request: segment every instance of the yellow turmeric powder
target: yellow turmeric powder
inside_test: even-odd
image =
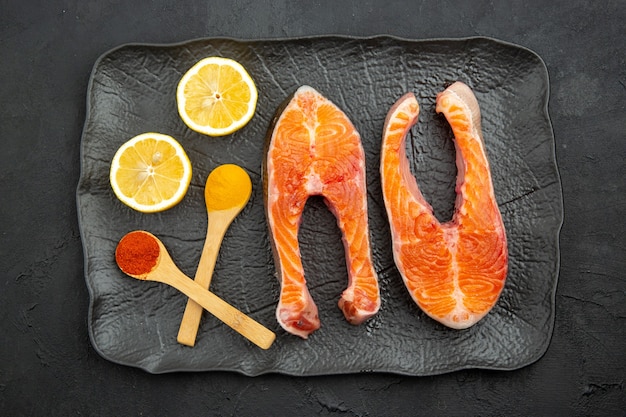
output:
[[[210,174],[206,183],[205,197],[207,209],[212,211],[227,210],[245,205],[251,194],[252,185],[250,178],[245,170],[238,166],[233,164],[224,164],[214,169]]]

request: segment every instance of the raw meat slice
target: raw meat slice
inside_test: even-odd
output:
[[[294,94],[274,121],[268,135],[267,154],[264,163],[265,205],[274,257],[281,288],[276,314],[277,320],[286,331],[304,338],[320,327],[317,308],[307,288],[298,242],[298,231],[306,201],[311,195],[321,195],[336,218],[343,237],[348,273],[348,285],[338,303],[348,322],[357,325],[376,314],[380,306],[380,299],[377,275],[372,264],[368,226],[365,172],[365,158],[359,134],[346,115],[335,105],[309,86],[302,86]]]
[[[461,82],[456,82],[436,97],[436,112],[444,114],[452,129],[455,139],[457,171],[455,212],[451,221],[443,224],[438,221],[420,191],[415,177],[411,174],[405,150],[406,134],[418,119],[419,106],[414,95],[409,93],[400,98],[389,111],[384,127],[380,166],[383,195],[392,234],[394,259],[409,293],[422,310],[432,318],[451,328],[462,329],[472,326],[487,314],[498,300],[507,275],[508,255],[505,231],[495,197],[488,160],[485,152],[481,129],[479,105],[471,89]]]

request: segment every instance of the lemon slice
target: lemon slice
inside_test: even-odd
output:
[[[200,61],[187,71],[178,84],[177,93],[177,103],[180,116],[187,126],[197,132],[211,136],[221,136],[229,134],[241,128],[249,122],[255,112],[258,94],[254,82],[242,65],[231,59],[220,57],[209,57]]]
[[[120,147],[113,158],[110,171],[110,183],[115,194],[122,202],[136,210],[147,213],[162,211],[172,207],[181,201],[186,193],[190,183],[192,171],[190,160],[182,147],[172,136],[156,133],[144,133],[129,140]]]

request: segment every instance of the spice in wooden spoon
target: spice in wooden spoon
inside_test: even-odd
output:
[[[194,281],[206,289],[209,288],[221,243],[230,224],[246,205],[251,195],[252,186],[250,178],[244,169],[234,164],[225,164],[214,169],[207,178],[205,189],[205,201],[208,217],[206,238]],[[177,337],[179,343],[189,346],[194,346],[203,309],[197,303],[190,299],[186,306]]]
[[[118,244],[115,255],[116,261],[121,270],[128,275],[136,279],[154,281],[167,284],[175,288],[200,305],[223,322],[255,344],[263,349],[268,349],[275,339],[275,334],[270,330],[246,315],[217,296],[205,289],[182,273],[174,263],[162,242],[157,237],[146,231],[133,231],[124,236]]]

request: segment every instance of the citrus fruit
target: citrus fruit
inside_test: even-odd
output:
[[[121,146],[116,153],[112,161],[110,173],[110,183],[115,194],[122,202],[134,209],[145,213],[162,211],[172,207],[182,200],[190,184],[192,170],[190,160],[182,147],[172,136],[156,133],[145,133],[132,138]]]
[[[242,65],[231,59],[220,57],[208,57],[198,62],[186,72],[179,82],[177,90],[177,103],[179,115],[188,127],[197,132],[211,136],[221,136],[229,134],[241,128],[249,122],[255,112],[258,94],[254,82]]]

